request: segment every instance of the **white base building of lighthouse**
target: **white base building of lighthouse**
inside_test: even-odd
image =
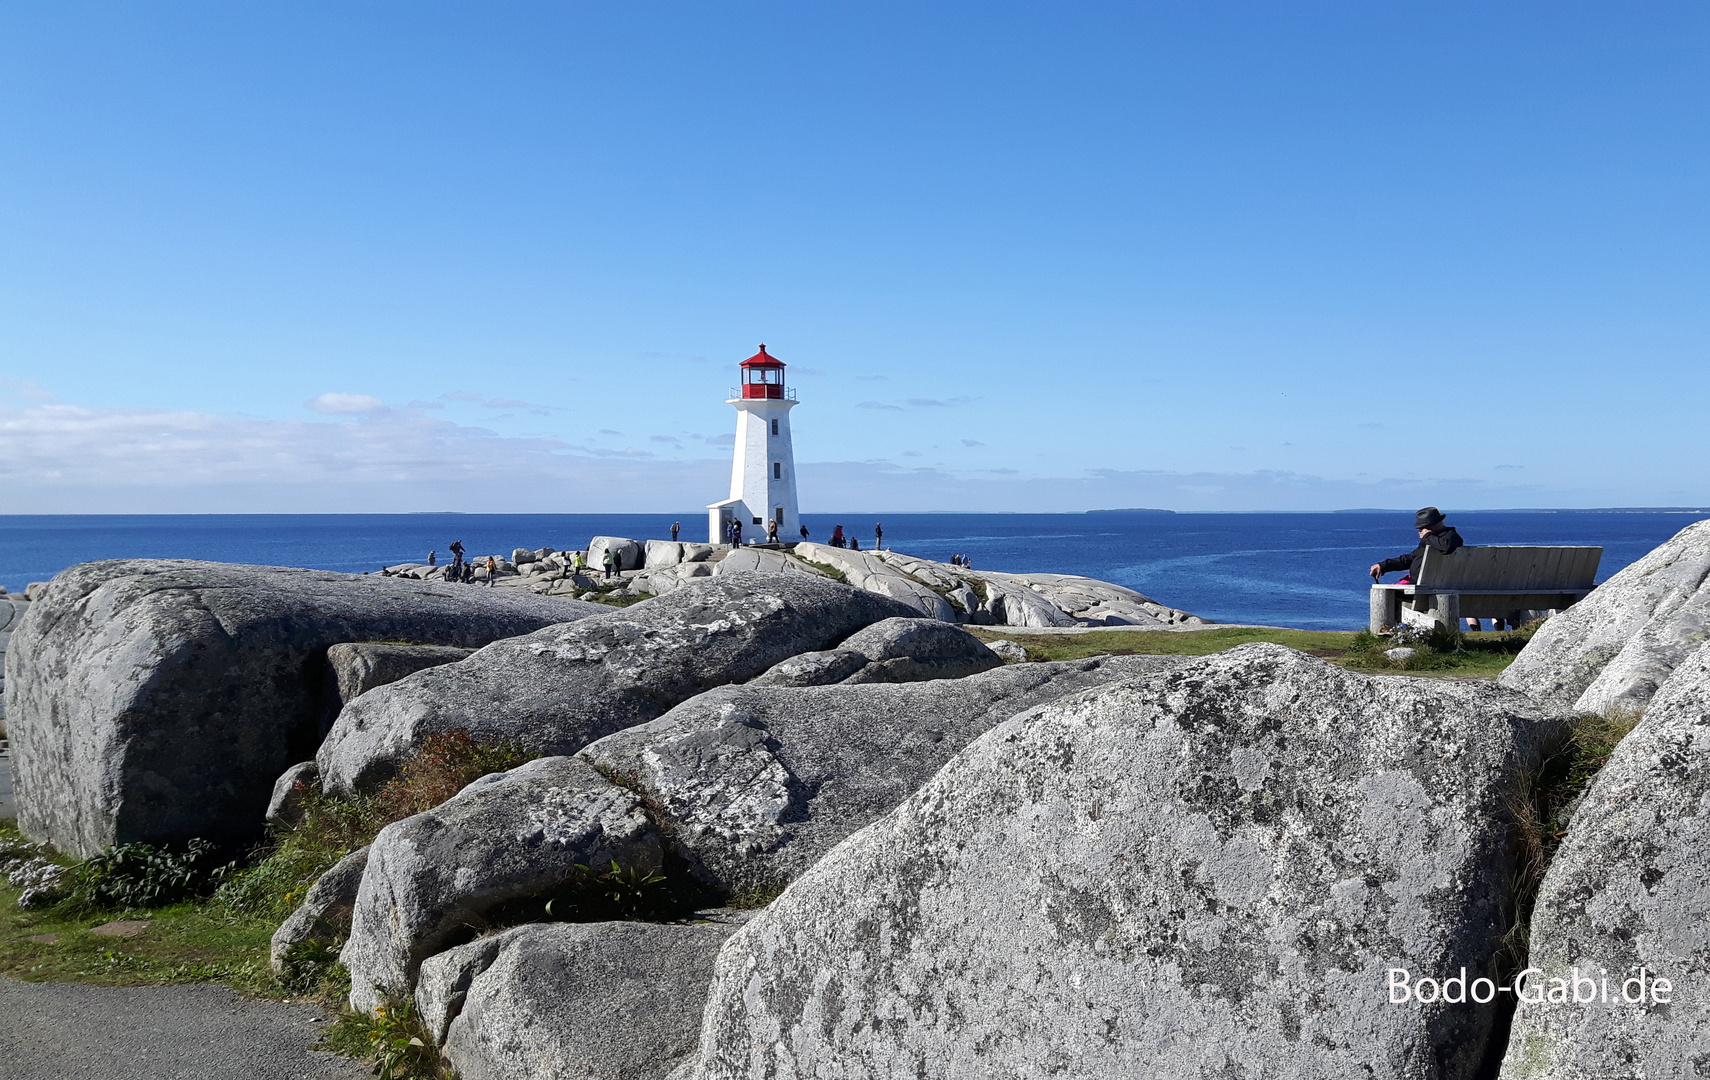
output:
[[[741,384],[727,402],[738,411],[729,498],[708,505],[709,543],[731,543],[734,523],[739,523],[742,542],[765,542],[774,521],[779,540],[796,540],[800,526],[789,413],[797,403],[784,381],[785,365],[768,354],[762,344],[758,353],[741,364]]]

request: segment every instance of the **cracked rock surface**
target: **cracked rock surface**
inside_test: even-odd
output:
[[[896,809],[839,845],[733,937],[720,954],[696,1063],[679,1075],[703,1078],[989,1076],[1350,1077],[1465,1078],[1477,1069],[1494,1016],[1488,1006],[1391,1006],[1384,991],[1387,967],[1485,974],[1500,939],[1511,864],[1505,809],[1538,745],[1562,726],[1532,699],[1486,684],[1356,675],[1279,646],[1249,645],[1066,699],[1003,723],[975,742]]]
[[[670,826],[676,847],[711,885],[724,890],[771,889],[794,879],[842,840],[898,805],[972,741],[1001,722],[1055,700],[1183,663],[1178,657],[1101,657],[1082,660],[1001,667],[961,679],[899,684],[864,684],[799,688],[746,686],[723,688],[694,698],[657,720],[607,737],[589,746],[580,756],[651,795]]]
[[[481,741],[514,741],[540,754],[570,754],[600,736],[655,718],[680,702],[715,686],[752,679],[788,656],[823,649],[884,618],[914,614],[907,606],[814,575],[749,573],[704,579],[653,600],[496,643],[459,662],[421,671],[362,695],[343,709],[317,756],[324,789],[341,795],[378,785],[429,734],[462,727]]]
[[[663,862],[659,838],[637,795],[613,784],[580,758],[541,758],[509,771],[481,778],[439,807],[384,827],[371,844],[352,913],[350,935],[339,957],[351,974],[350,1004],[369,1012],[381,1003],[384,991],[407,993],[413,989],[421,961],[486,926],[486,915],[507,902],[542,897],[575,875],[578,865],[600,867],[612,861],[647,872]]]

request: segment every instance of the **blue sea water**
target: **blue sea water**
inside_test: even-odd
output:
[[[907,514],[884,517],[885,546],[938,561],[966,553],[976,569],[1080,574],[1123,584],[1159,601],[1216,620],[1316,629],[1355,629],[1366,620],[1367,567],[1376,560],[1412,549],[1411,512],[1351,511],[1334,513]],[[174,557],[362,572],[405,561],[424,561],[430,548],[444,558],[449,542],[461,538],[471,555],[530,547],[580,548],[594,535],[666,537],[671,520],[657,515],[417,515],[0,516],[0,584],[13,592],[81,561],[123,557]],[[1602,545],[1605,549],[1598,580],[1605,579],[1710,511],[1484,511],[1450,515],[1469,544]],[[849,515],[803,515],[814,538],[823,540],[837,523],[870,546],[874,521]],[[703,539],[705,515],[683,514],[684,539]]]

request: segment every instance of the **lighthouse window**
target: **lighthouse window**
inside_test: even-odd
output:
[[[773,479],[781,479],[781,462],[773,462]]]
[[[775,436],[779,435],[779,420],[774,418],[771,422],[771,435]]]

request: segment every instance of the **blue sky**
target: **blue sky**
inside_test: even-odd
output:
[[[164,4],[7,5],[0,27],[0,512],[277,511],[681,511],[724,495],[735,364],[761,341],[792,367],[804,510],[1286,509],[1710,504],[1707,114],[1710,96],[1710,9],[1694,4],[578,4]]]

